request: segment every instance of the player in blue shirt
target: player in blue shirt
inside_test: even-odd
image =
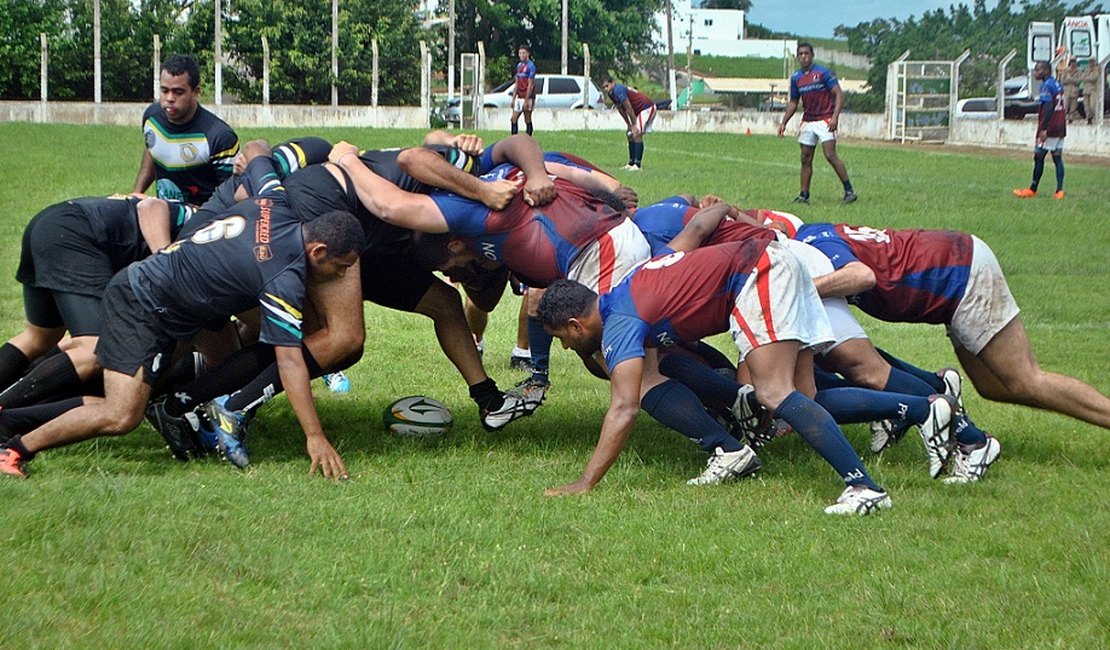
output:
[[[657,108],[654,102],[644,94],[636,90],[615,82],[610,76],[603,79],[602,88],[626,123],[629,154],[629,161],[624,169],[628,171],[639,171],[642,167],[642,161],[644,150],[643,136],[651,131]]]
[[[813,170],[812,165],[817,144],[820,142],[825,156],[842,183],[844,191],[843,205],[857,200],[844,163],[839,158],[836,151],[839,118],[844,102],[844,94],[833,72],[813,62],[814,53],[812,44],[801,42],[797,48],[797,57],[801,68],[794,73],[790,80],[790,95],[784,115],[778,129],[779,138],[784,135],[787,124],[795,113],[800,100],[804,109],[798,141],[801,147],[801,190],[794,202],[805,204],[810,203],[810,187]]]
[[[1053,196],[1056,200],[1064,199],[1063,183],[1065,171],[1062,156],[1064,142],[1067,132],[1067,111],[1063,86],[1051,74],[1051,67],[1047,61],[1039,61],[1035,65],[1033,74],[1035,78],[1042,81],[1039,96],[1040,103],[1034,153],[1034,166],[1032,182],[1028,188],[1015,189],[1012,193],[1019,198],[1032,198],[1036,196],[1040,180],[1043,173],[1045,156],[1051,151],[1056,173],[1056,190]]]
[[[528,47],[521,45],[517,51],[519,61],[514,67],[514,89],[512,101],[511,131],[514,135],[518,133],[518,124],[520,116],[523,112],[526,125],[526,134],[533,135],[532,113],[534,108],[536,66],[530,59],[530,51]]]

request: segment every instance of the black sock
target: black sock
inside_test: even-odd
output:
[[[44,361],[0,394],[0,407],[13,408],[38,403],[62,394],[69,395],[68,391],[79,389],[81,381],[68,354],[55,355]]]
[[[533,126],[532,122],[526,122],[526,133],[531,136],[534,132]]]
[[[850,180],[846,180],[842,182],[843,186],[843,187],[846,194],[849,193],[853,192],[853,188],[851,183]]]
[[[512,122],[514,123],[511,123],[511,135],[515,135],[518,134],[518,125],[516,122]]]
[[[801,198],[808,199],[810,198],[810,192],[807,190],[802,190],[804,191],[800,191],[799,195]]]
[[[637,166],[642,166],[642,162],[644,151],[644,143],[642,141],[634,143],[634,159],[633,163]]]
[[[8,440],[3,446],[14,450],[19,453],[20,458],[23,462],[27,462],[33,459],[35,453],[26,449],[22,442],[21,437],[17,435]]]
[[[691,439],[705,451],[712,454],[718,447],[725,452],[733,452],[741,449],[744,445],[733,437],[715,420],[707,413],[695,394],[686,386],[673,379],[669,379],[655,386],[645,393],[641,402],[641,408],[659,422]]]
[[[1045,156],[1042,154],[1036,154],[1034,160],[1034,166],[1032,182],[1031,181],[1030,189],[1036,192],[1038,188],[1040,180],[1042,176],[1044,168],[1044,160]]]
[[[38,427],[68,411],[81,406],[84,400],[80,397],[73,397],[64,400],[11,409],[3,409],[0,413],[0,437],[7,438],[28,433]]]
[[[20,378],[30,365],[30,359],[18,348],[9,342],[5,342],[0,348],[0,387],[6,388],[11,385]]]
[[[628,164],[631,165],[635,164],[636,157],[635,156],[636,150],[635,146],[635,142],[629,140],[628,144],[629,156],[629,160]]]
[[[487,377],[487,379],[469,387],[469,394],[471,398],[481,410],[495,411],[501,408],[504,404],[504,397],[493,379]]]
[[[229,411],[252,411],[282,392],[284,389],[276,361],[272,365],[266,368],[240,390],[231,395],[225,406]],[[324,374],[318,363],[307,349],[302,346],[302,353],[310,378],[315,378]]]
[[[206,402],[240,389],[266,369],[275,363],[276,359],[273,347],[262,343],[256,343],[234,353],[216,368],[212,370],[201,379],[197,379],[175,390],[171,390],[165,404],[166,413],[173,417],[179,417]]]

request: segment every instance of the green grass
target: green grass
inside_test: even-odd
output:
[[[783,62],[781,58],[728,57],[707,55],[695,55],[692,60],[692,69],[697,74],[713,77],[771,78],[784,78]],[[867,79],[869,71],[831,64],[817,60],[817,63],[833,69],[839,78],[852,80]],[[792,59],[787,62],[786,76],[792,74],[797,68],[796,62]],[[676,64],[679,70],[685,70],[685,58],[676,56]]]
[[[928,480],[920,444],[912,436],[880,457],[862,453],[870,470],[895,498],[895,510],[867,519],[833,519],[820,512],[840,490],[836,475],[794,437],[777,441],[764,452],[765,470],[757,479],[711,489],[691,489],[683,481],[699,472],[705,458],[689,443],[643,416],[624,454],[595,492],[582,498],[545,499],[542,489],[577,478],[591,450],[608,401],[607,384],[590,378],[568,352],[555,351],[550,401],[534,416],[493,435],[480,430],[464,384],[438,351],[428,320],[367,306],[367,355],[350,373],[354,392],[337,397],[316,386],[320,416],[353,474],[346,484],[308,478],[303,439],[284,397],[267,406],[252,427],[252,467],[243,473],[213,460],[182,465],[171,460],[147,425],[132,435],[46,452],[34,462],[30,481],[0,480],[0,496],[8,506],[0,536],[8,567],[0,594],[7,620],[0,646],[169,647],[225,646],[416,647],[1105,647],[1110,643],[1110,458],[1106,431],[1059,416],[965,397],[972,415],[1004,443],[1003,457],[981,485],[951,487]],[[848,209],[838,206],[840,188],[827,163],[816,164],[813,204],[792,209],[807,220],[832,219],[879,226],[961,228],[989,241],[1002,263],[1042,365],[1110,390],[1107,204],[1106,168],[1069,163],[1067,201],[1015,201],[1009,191],[1029,180],[1029,160],[945,150],[877,146],[848,140],[839,147],[862,199]],[[65,198],[130,190],[142,146],[138,129],[0,124],[0,261],[14,274],[23,224],[42,207]],[[657,133],[648,138],[645,172],[621,175],[649,202],[678,192],[714,193],[749,206],[789,208],[797,187],[797,145],[790,139],[737,135]],[[421,443],[391,438],[382,429],[380,413],[395,397],[418,393],[436,396],[455,410],[456,428],[443,440]],[[864,319],[875,342],[932,369],[956,363],[941,328],[884,324]],[[545,133],[540,122],[538,136],[544,148],[573,151],[611,170],[623,166],[626,148],[620,131]],[[518,301],[506,297],[487,333],[487,369],[505,387],[520,378],[507,369]],[[414,144],[416,131],[312,130],[369,147]],[[9,336],[23,326],[19,286],[0,285],[1,322]],[[868,432],[858,425],[845,430],[857,448],[866,450]],[[243,136],[286,137],[289,131],[247,129]]]

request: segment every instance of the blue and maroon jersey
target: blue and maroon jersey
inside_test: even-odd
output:
[[[966,290],[973,255],[973,240],[970,234],[957,231],[935,230],[896,230],[823,223],[802,225],[794,238],[816,247],[829,258],[836,270],[855,260],[873,269],[877,283],[871,290],[850,298],[860,309],[878,319],[894,322],[945,324],[950,322]]]
[[[1067,111],[1063,87],[1055,78],[1050,76],[1043,81],[1040,88],[1039,96],[1038,129],[1045,128],[1047,113],[1047,137],[1066,137],[1067,131],[1067,122],[1066,117]]]
[[[645,95],[634,89],[629,88],[622,84],[614,83],[613,88],[609,95],[614,104],[619,106],[627,99],[636,115],[652,107],[654,103]]]
[[[652,255],[656,256],[673,252],[668,245],[694,217],[700,210],[698,206],[690,205],[686,199],[680,196],[672,196],[651,205],[638,209],[632,219],[644,235],[650,246]],[[702,245],[709,246],[725,243],[756,239],[774,240],[776,236],[774,231],[731,220],[723,220],[715,232]]]
[[[554,202],[536,208],[525,203],[521,194],[517,194],[503,211],[492,211],[481,203],[442,191],[432,192],[431,197],[446,220],[451,233],[463,236],[474,250],[486,258],[498,262],[515,274],[530,287],[543,288],[558,279],[566,278],[572,263],[584,248],[624,221],[628,217],[570,181],[555,178],[557,194]],[[503,165],[483,176],[483,180],[523,179],[520,170],[510,165]]]
[[[831,90],[840,84],[833,72],[826,68],[815,64],[807,71],[799,69],[790,78],[790,99],[795,100],[801,100],[804,111],[802,121],[816,121],[832,118],[836,102]]]
[[[600,297],[599,308],[603,321],[602,350],[610,371],[623,361],[644,356],[645,347],[671,346],[681,341],[694,341],[726,331],[735,300],[762,257],[768,244],[765,240],[752,240],[707,247],[654,258],[643,265],[609,293]]]
[[[531,98],[535,96],[534,80],[536,75],[536,66],[531,60],[523,62],[517,62],[514,73],[516,88],[514,94],[516,96],[526,98]],[[531,94],[529,94],[529,81],[533,81],[533,86]]]
[[[551,162],[573,167],[589,172],[597,171],[606,173],[594,164],[573,154],[565,152],[555,152],[547,151],[543,153],[543,162]],[[496,142],[487,146],[482,153],[476,160],[476,170],[465,169],[469,172],[480,176],[490,172],[498,166],[494,161],[494,151]]]

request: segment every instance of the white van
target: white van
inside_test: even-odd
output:
[[[582,82],[583,76],[563,75],[537,74],[535,78],[535,109],[577,109],[584,107]],[[511,108],[515,80],[509,80],[483,96],[483,108]],[[601,92],[592,81],[587,80],[588,88],[588,100],[584,106],[593,109],[601,109],[605,107]]]

